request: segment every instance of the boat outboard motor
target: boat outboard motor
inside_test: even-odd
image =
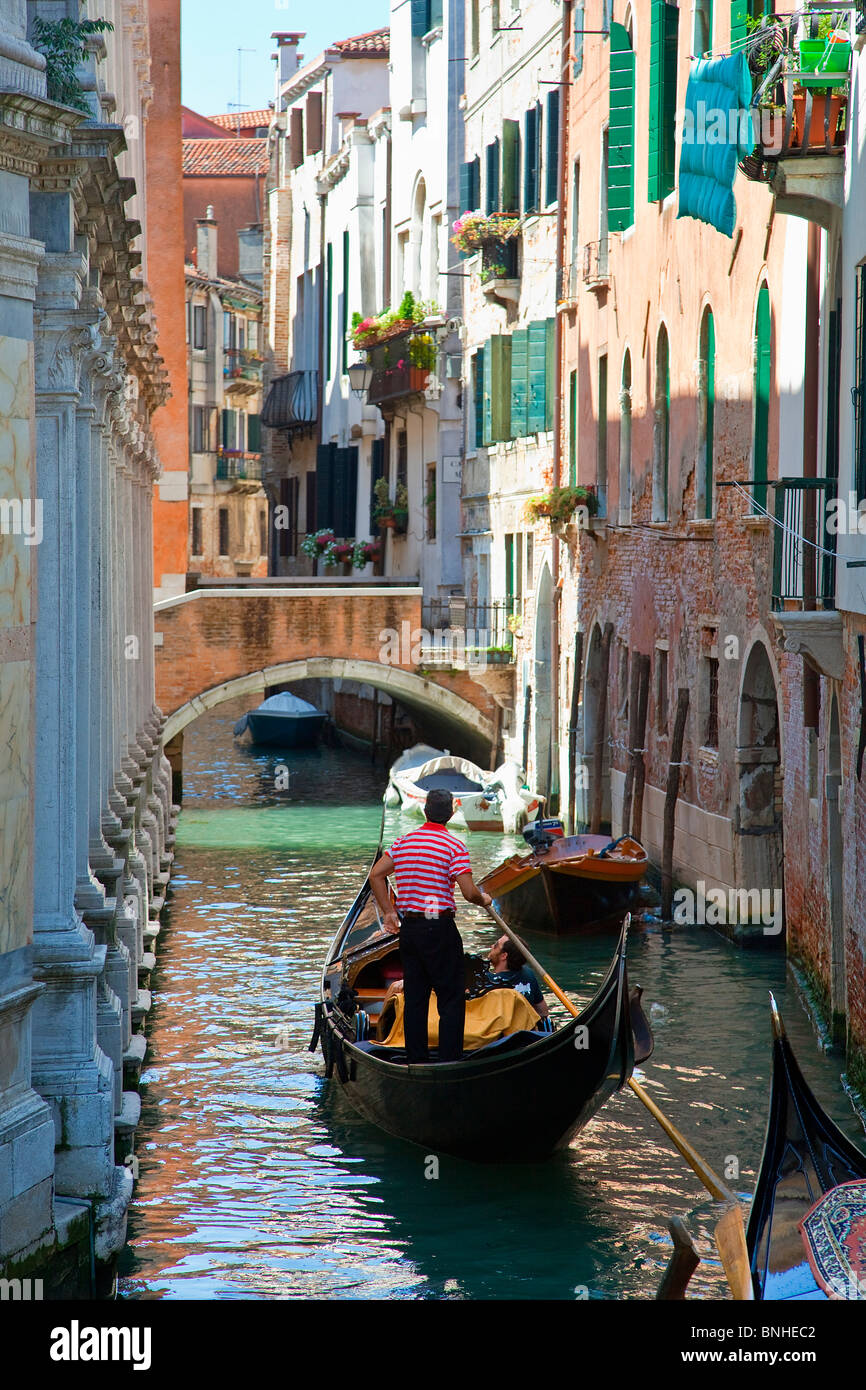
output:
[[[548,850],[553,843],[555,838],[561,838],[564,833],[563,821],[557,819],[538,819],[525,825],[522,833],[525,840],[532,850],[537,853]]]

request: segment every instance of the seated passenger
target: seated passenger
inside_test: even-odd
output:
[[[488,955],[489,966],[488,979],[497,986],[514,988],[518,992],[524,995],[542,1019],[548,1018],[549,1011],[536,975],[526,963],[520,949],[504,934],[491,949]]]

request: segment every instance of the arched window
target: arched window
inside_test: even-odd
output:
[[[626,525],[631,523],[632,490],[631,483],[631,454],[632,400],[631,393],[632,379],[630,351],[626,349],[623,360],[619,401],[620,409],[619,491],[619,523]]]
[[[715,401],[715,336],[714,319],[711,309],[707,306],[701,322],[699,354],[698,405],[698,451],[696,475],[696,515],[700,518],[711,519],[714,514],[714,423]]]
[[[752,476],[754,480],[753,496],[757,511],[766,507],[767,497],[769,412],[771,367],[770,350],[771,324],[770,303],[768,286],[765,282],[759,290],[755,321],[753,378],[753,398],[754,402]]]
[[[666,521],[669,515],[669,445],[670,423],[670,370],[668,337],[666,327],[662,324],[659,330],[657,341],[654,405],[653,452],[653,494],[652,521]]]

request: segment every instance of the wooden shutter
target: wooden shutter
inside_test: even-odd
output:
[[[421,38],[428,32],[429,8],[429,0],[411,0],[411,33],[413,38]]]
[[[730,43],[731,53],[735,53],[741,49],[747,36],[747,26],[746,21],[749,10],[748,0],[731,0],[730,23]]]
[[[486,175],[485,210],[488,215],[499,211],[500,191],[499,163],[500,159],[500,142],[497,138],[486,147]]]
[[[766,508],[767,494],[766,484],[768,463],[768,435],[771,369],[770,346],[771,325],[768,287],[764,285],[759,292],[756,319],[755,364],[755,407],[753,476],[756,481],[753,496],[757,507]]]
[[[323,117],[322,92],[311,92],[306,98],[306,153],[310,155],[321,151],[323,147]]]
[[[481,447],[485,444],[484,429],[484,366],[485,350],[481,346],[473,356],[474,377],[473,381],[474,393],[474,440],[476,449]]]
[[[316,470],[308,470],[305,476],[305,525],[306,533],[311,534],[316,530],[316,515],[317,511],[316,492]]]
[[[632,225],[634,220],[634,142],[635,106],[635,58],[626,29],[617,22],[610,25],[610,91],[608,181],[608,231],[622,231]]]
[[[530,323],[528,327],[528,380],[527,433],[532,434],[546,429],[547,407],[546,403],[547,349],[547,322],[543,320]]]
[[[341,325],[341,369],[344,376],[348,370],[349,344],[348,338],[349,324],[349,262],[350,240],[349,231],[344,229],[342,239],[342,302]]]
[[[290,162],[293,169],[297,168],[303,163],[304,157],[303,128],[303,113],[301,107],[292,107],[290,114]]]
[[[537,109],[533,107],[527,110],[524,117],[524,153],[523,208],[524,214],[537,210],[538,193],[537,180],[537,159],[536,155],[538,132]]]
[[[492,340],[489,340],[482,351],[481,360],[482,370],[481,374],[482,444],[486,446],[493,442],[492,425]]]
[[[650,90],[648,156],[648,197],[651,202],[661,200],[673,190],[675,182],[675,124],[677,73],[679,9],[675,6],[667,4],[665,0],[652,0],[650,58]]]
[[[505,119],[503,123],[502,140],[502,189],[501,206],[503,213],[518,215],[520,208],[519,177],[520,137],[519,121]]]
[[[511,429],[513,438],[527,435],[528,371],[528,334],[526,328],[514,330],[511,337]]]
[[[342,448],[331,446],[334,450],[333,483],[333,520],[332,524],[337,535],[345,539],[354,538],[356,529],[358,456],[358,446]]]
[[[250,413],[247,418],[247,447],[250,452],[261,452],[261,426],[260,415]]]
[[[333,528],[335,523],[334,510],[334,483],[336,446],[331,443],[317,446],[317,456],[315,480],[315,529],[320,530],[329,527]]]
[[[471,195],[471,180],[472,162],[465,162],[460,165],[459,174],[459,210],[460,214],[466,211],[472,210]]]
[[[551,431],[554,427],[555,387],[556,352],[556,321],[553,317],[546,321],[545,362],[545,421],[544,428]]]
[[[547,204],[557,201],[559,194],[559,123],[560,93],[559,88],[554,88],[547,94],[547,110],[546,114],[547,130],[545,166],[545,200]]]
[[[491,439],[496,442],[511,438],[511,335],[494,335],[489,341],[491,364]]]

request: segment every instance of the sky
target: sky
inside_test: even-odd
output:
[[[296,0],[199,0],[182,0],[182,103],[206,116],[232,110],[238,101],[238,67],[241,62],[241,108],[264,109],[275,94],[274,66],[269,56],[276,48],[270,36],[274,31],[295,31],[307,34],[298,47],[308,61],[336,40],[384,26],[388,23],[390,0]]]

